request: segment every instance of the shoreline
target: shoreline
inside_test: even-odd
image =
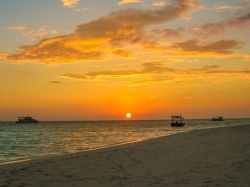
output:
[[[203,127],[199,129],[192,129],[185,131],[177,131],[171,134],[165,135],[163,135],[147,139],[139,140],[128,142],[120,143],[93,148],[86,149],[80,150],[76,152],[66,153],[57,153],[46,155],[40,155],[32,157],[27,156],[19,159],[13,160],[8,161],[0,162],[0,168],[1,170],[1,166],[16,164],[18,164],[31,161],[46,159],[52,158],[61,157],[69,155],[84,153],[92,151],[109,149],[110,148],[114,148],[122,146],[130,145],[131,144],[142,143],[146,141],[150,141],[156,139],[173,136],[179,134],[193,132],[197,131],[210,129],[225,128],[230,127],[245,126],[250,125],[250,124],[246,124],[242,125],[230,125],[220,126],[214,127],[216,126],[210,127]]]
[[[197,130],[143,141],[124,145],[65,155],[34,160],[25,162],[6,165],[1,165],[0,170],[1,179],[0,180],[0,186],[8,186],[12,187],[19,186],[40,186],[44,187],[57,186],[63,187],[72,186],[167,186],[247,186],[250,182],[249,176],[250,174],[250,144],[249,139],[250,129],[250,125],[242,125],[224,128],[217,128]]]
[[[204,130],[212,129],[233,127],[244,126],[250,126],[250,124],[244,124],[242,125],[231,125],[219,126],[207,127],[203,127],[199,129],[192,129],[185,131],[177,131],[172,134],[164,135],[159,136],[147,139],[139,140],[128,142],[114,144],[105,146],[101,146],[99,147],[86,149],[80,150],[76,152],[66,153],[57,153],[46,155],[40,155],[32,157],[26,157],[14,160],[0,162],[0,168],[1,170],[1,166],[16,164],[18,164],[32,161],[39,160],[47,159],[52,158],[61,157],[69,155],[79,154],[94,151],[99,150],[103,150],[111,148],[116,148],[122,147],[128,145],[134,144],[141,143],[157,139],[171,137],[169,136],[174,136],[180,134],[187,133]]]

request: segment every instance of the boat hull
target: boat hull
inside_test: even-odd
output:
[[[34,124],[39,122],[37,121],[18,121],[15,123],[20,124]]]
[[[171,127],[180,127],[185,126],[185,123],[171,123]]]
[[[223,117],[215,117],[217,118],[212,118],[212,121],[224,121]]]

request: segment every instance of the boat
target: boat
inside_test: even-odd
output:
[[[213,121],[224,121],[224,118],[221,116],[217,117],[213,117],[212,120]]]
[[[35,119],[29,116],[24,116],[26,117],[18,117],[18,121],[17,119],[16,123],[38,123],[38,120]]]
[[[171,116],[172,120],[171,125],[173,127],[180,127],[185,126],[184,119],[182,116]]]

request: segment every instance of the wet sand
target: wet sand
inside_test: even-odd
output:
[[[170,186],[238,186],[242,187],[250,185],[250,125],[243,126],[201,130],[174,135],[136,143],[86,152],[55,157],[46,158],[19,163],[4,165],[0,165],[0,187],[67,187],[72,186],[76,187],[115,186],[133,186],[137,187]]]

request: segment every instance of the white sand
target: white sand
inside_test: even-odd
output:
[[[155,186],[240,186],[238,187],[250,186],[250,125],[244,126],[223,128],[195,131],[133,144],[80,153],[13,164],[0,166],[0,187],[10,187],[14,186],[19,187],[63,187],[74,186],[78,187],[99,186],[108,186],[106,187],[116,186],[136,187]]]

